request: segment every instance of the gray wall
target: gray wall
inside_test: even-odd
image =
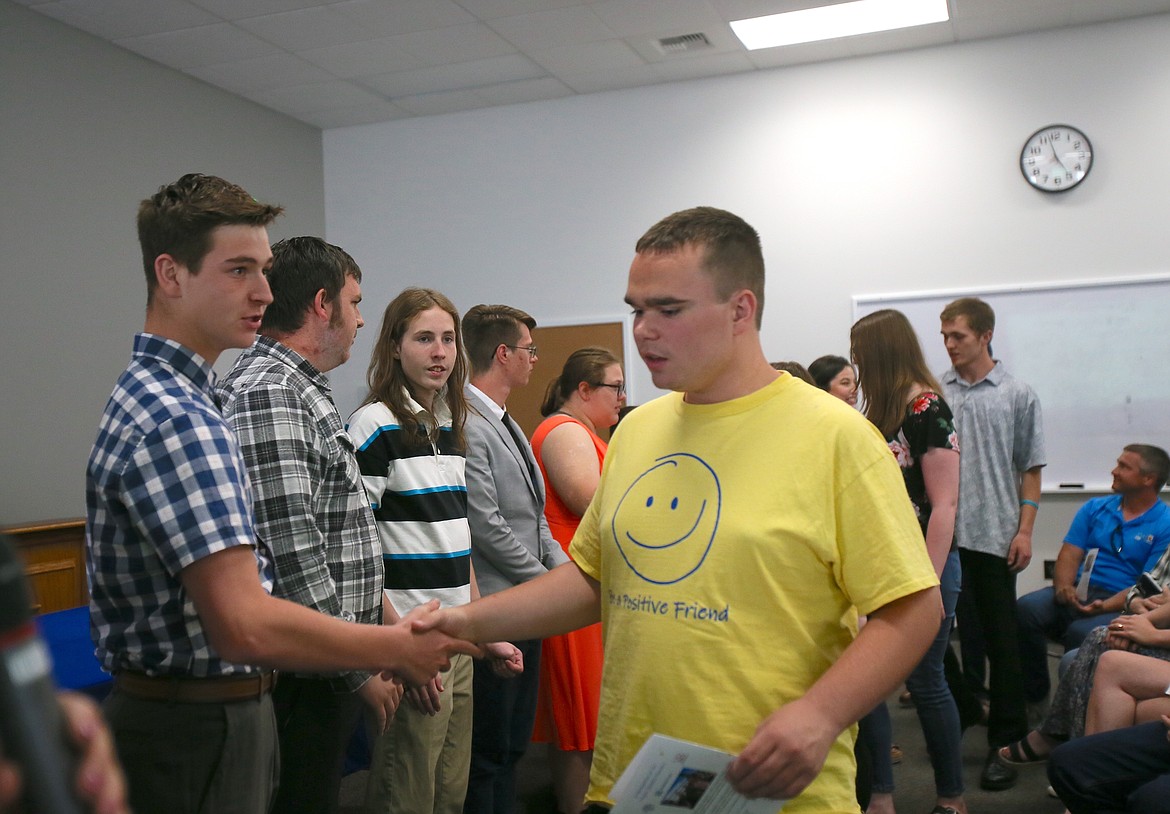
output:
[[[116,376],[128,359],[132,334],[144,324],[145,286],[134,226],[137,202],[187,171],[217,174],[241,184],[259,199],[283,204],[288,210],[272,231],[273,237],[324,232],[323,175],[320,131],[138,57],[5,0],[0,0],[0,278],[4,283],[4,319],[0,319],[3,407],[0,437],[3,464],[0,524],[84,515],[84,467],[98,419]]]
[[[1170,267],[1166,222],[1170,162],[1150,158],[1150,135],[1170,130],[1170,14],[1130,21],[455,114],[326,131],[324,139],[328,235],[362,263],[367,320],[350,364],[333,374],[340,407],[352,408],[362,391],[361,378],[384,304],[407,283],[426,283],[450,294],[461,309],[482,301],[514,303],[544,322],[622,315],[626,273],[636,238],[662,215],[689,206],[708,203],[738,212],[761,231],[769,273],[763,339],[770,358],[808,361],[824,353],[847,353],[853,295],[1095,279],[1164,272]],[[1034,129],[1057,122],[1081,126],[1093,142],[1098,161],[1087,181],[1067,195],[1044,195],[1027,186],[1017,166],[1021,146]],[[1040,557],[1053,557],[1082,496],[1045,496],[1036,542]],[[627,371],[633,404],[656,394],[643,365]],[[1071,359],[1066,374],[1092,391],[1094,359]],[[1138,323],[1117,340],[1139,344],[1166,325]],[[1020,587],[1040,583],[1041,568],[1027,570]],[[1115,451],[1098,463],[1106,483]],[[1166,377],[1170,360],[1162,359],[1150,377]],[[1169,432],[1149,441],[1170,447]]]

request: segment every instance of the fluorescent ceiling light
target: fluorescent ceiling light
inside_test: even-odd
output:
[[[830,39],[947,21],[949,16],[946,0],[858,0],[849,2],[735,21],[729,24],[748,50],[753,50]]]

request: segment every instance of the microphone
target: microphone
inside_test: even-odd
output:
[[[51,675],[51,659],[46,645],[38,635],[31,613],[31,595],[26,581],[22,562],[11,539],[0,533],[0,746],[5,758],[15,762],[21,770],[24,808],[33,814],[83,814],[84,809],[75,796],[76,757],[70,743]]]

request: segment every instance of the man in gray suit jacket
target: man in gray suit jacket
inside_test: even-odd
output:
[[[530,333],[536,321],[522,310],[503,305],[476,305],[463,316],[463,335],[472,371],[466,392],[471,408],[466,422],[468,511],[472,540],[472,560],[480,593],[483,597],[532,579],[569,560],[551,534],[544,516],[545,494],[543,481],[523,431],[506,412],[505,401],[512,390],[527,385],[538,354]],[[530,739],[534,721],[539,671],[540,639],[514,642],[523,654],[525,668],[521,677],[504,680],[477,662],[475,668],[472,760],[464,814],[511,814],[515,809],[514,770]]]

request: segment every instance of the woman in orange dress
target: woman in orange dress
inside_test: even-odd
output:
[[[532,449],[543,474],[546,490],[545,513],[552,535],[566,551],[599,482],[601,465],[607,446],[597,433],[615,425],[626,395],[621,363],[610,351],[591,346],[575,351],[567,360],[559,377],[549,384],[541,410],[546,417],[532,436]],[[544,640],[540,665],[540,682],[533,742],[549,743],[549,763],[560,814],[577,814],[583,808],[596,732],[602,661],[601,625],[596,625]]]

